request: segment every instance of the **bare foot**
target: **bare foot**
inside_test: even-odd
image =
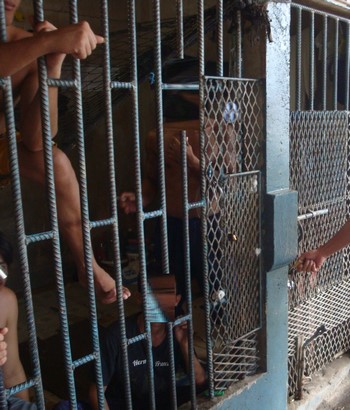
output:
[[[96,295],[100,302],[104,304],[109,304],[115,302],[117,299],[117,293],[114,279],[104,270],[98,265],[94,265],[93,267],[94,271],[94,282]],[[128,299],[131,294],[128,288],[123,287],[122,291],[123,295],[123,300]],[[85,288],[86,284],[86,278],[85,272],[79,276],[79,281]]]

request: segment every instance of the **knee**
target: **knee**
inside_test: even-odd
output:
[[[73,169],[72,165],[69,159],[63,151],[56,147],[54,147],[53,150],[53,162],[55,175],[55,179],[59,181],[65,181],[66,183],[73,178],[75,179],[75,173]]]

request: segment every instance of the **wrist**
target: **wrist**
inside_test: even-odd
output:
[[[192,156],[190,160],[189,158],[188,165],[191,170],[199,170],[200,168],[200,162],[198,158],[194,156],[193,157]]]
[[[41,31],[34,34],[35,39],[39,44],[41,50],[42,50],[40,54],[42,56],[55,52],[55,41],[52,35],[53,32],[43,31]]]
[[[318,248],[318,250],[319,256],[326,259],[334,253],[334,251],[326,244],[323,245]]]

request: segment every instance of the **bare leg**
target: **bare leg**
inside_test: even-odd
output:
[[[79,192],[79,188],[75,173],[68,157],[57,147],[53,147],[53,158],[55,174],[56,198],[57,202],[58,218],[60,230],[68,245],[72,253],[78,271],[79,281],[84,287],[86,284],[86,278],[84,258],[83,242],[81,222],[81,214]],[[18,145],[21,174],[25,177],[43,185],[45,184],[45,175],[43,151],[30,151],[20,143]],[[94,275],[95,287],[97,295],[102,303],[113,303],[116,299],[115,280],[104,270],[99,266],[93,256],[92,264]],[[131,295],[127,288],[123,288],[123,298],[126,299]]]

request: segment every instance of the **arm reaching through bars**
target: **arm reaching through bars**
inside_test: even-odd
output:
[[[296,268],[298,271],[309,272],[315,273],[318,272],[328,257],[344,248],[349,245],[350,241],[350,220],[348,220],[338,232],[330,239],[324,244],[318,248],[304,253],[300,255],[296,263]]]
[[[36,25],[33,34],[18,28],[13,25],[14,14],[21,0],[7,0],[5,4],[7,31],[7,43],[0,43],[0,76],[11,76],[14,105],[19,104],[20,110],[20,141],[18,145],[20,171],[22,176],[39,183],[45,186],[45,168],[43,152],[42,129],[37,58],[45,55],[48,77],[60,78],[61,68],[66,54],[70,54],[76,58],[83,59],[88,57],[98,44],[103,43],[104,39],[93,32],[87,22],[73,24],[58,29],[49,22],[42,22]],[[87,284],[82,231],[79,186],[74,170],[69,159],[56,145],[52,149],[59,228],[70,248],[77,268],[80,283]],[[92,263],[96,292],[102,303],[113,303],[116,299],[115,280],[99,266],[92,254]],[[57,130],[57,88],[51,86],[48,93],[50,116],[51,136],[55,137]],[[4,112],[0,112],[0,133],[6,133]],[[123,298],[127,299],[131,295],[127,288],[123,288]]]

